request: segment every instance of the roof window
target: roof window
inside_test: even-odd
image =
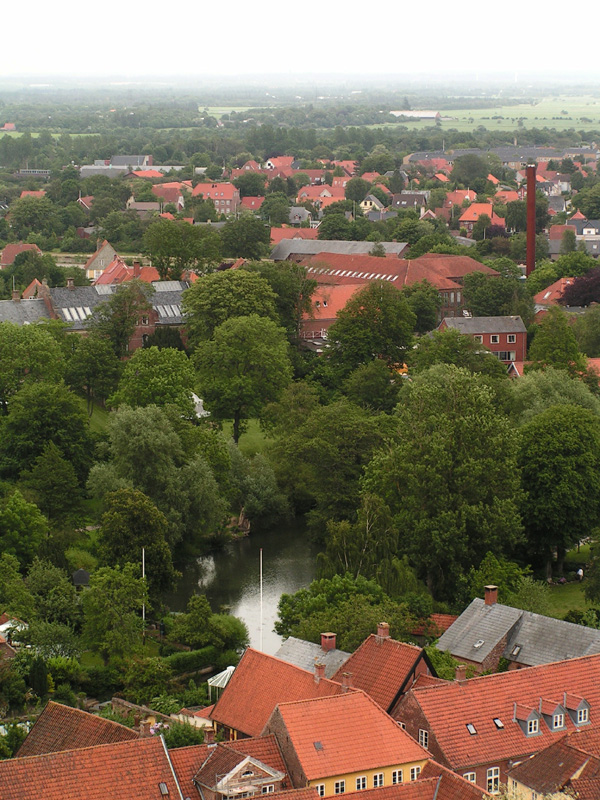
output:
[[[467,729],[471,736],[472,735],[476,735],[477,731],[473,723],[467,723],[466,725]]]
[[[481,639],[477,641],[476,641],[473,646],[476,649],[478,649],[483,646],[485,640]]]
[[[499,718],[494,718],[493,721],[495,725],[498,729],[503,729],[504,727],[504,725],[501,719]]]

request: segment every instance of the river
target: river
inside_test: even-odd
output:
[[[183,575],[176,592],[166,599],[172,611],[185,611],[189,597],[195,593],[205,593],[214,612],[226,611],[242,619],[248,627],[251,646],[270,654],[276,653],[282,640],[273,630],[279,598],[284,593],[291,593],[308,586],[315,576],[317,548],[308,540],[303,520],[294,520],[292,523],[266,531],[253,533],[249,536],[230,542],[223,549],[197,559],[180,569]],[[260,548],[263,552],[263,610],[261,627],[260,596]]]

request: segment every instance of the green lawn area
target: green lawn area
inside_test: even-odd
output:
[[[259,420],[254,419],[249,420],[246,432],[240,436],[239,447],[242,453],[247,456],[251,456],[263,452],[267,443],[267,438],[260,426]],[[229,421],[223,423],[223,431],[226,436],[230,437],[232,434],[233,423]]]
[[[569,610],[585,610],[589,605],[583,594],[583,586],[578,582],[573,582],[562,585],[551,586],[549,594],[550,606],[550,615],[562,619]]]

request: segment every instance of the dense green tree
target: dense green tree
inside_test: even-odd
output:
[[[473,316],[505,316],[514,315],[524,317],[525,322],[529,323],[533,318],[533,304],[530,296],[523,284],[516,276],[489,276],[477,271],[465,275],[463,283],[464,303]]]
[[[600,400],[582,381],[571,378],[565,370],[549,368],[544,370],[529,371],[519,380],[510,382],[510,395],[509,404],[511,413],[519,424],[529,421],[545,410],[556,405],[568,405],[586,408],[596,416],[600,417]]]
[[[576,233],[575,229],[568,229],[564,231],[561,241],[560,250],[561,255],[567,254],[575,251],[577,242],[576,241]]]
[[[423,334],[433,330],[437,326],[439,310],[441,307],[441,298],[437,288],[425,280],[403,289],[403,293],[406,297],[410,308],[416,317],[415,332],[418,334]]]
[[[328,356],[334,364],[349,372],[362,364],[371,362],[375,358],[381,358],[391,365],[402,364],[412,343],[412,334],[416,321],[416,316],[411,310],[405,296],[389,283],[376,281],[357,292],[338,314],[335,323],[329,328],[328,335],[329,348]]]
[[[153,266],[157,269],[162,279],[180,280],[184,270],[192,270],[202,273],[209,271],[219,263],[221,255],[221,240],[218,233],[209,227],[189,225],[186,221],[161,219],[150,224],[144,235],[145,250],[150,254]]]
[[[490,165],[485,157],[474,154],[468,154],[454,159],[452,174],[452,181],[463,184],[466,186],[472,185],[475,180],[480,179],[486,179],[490,169]]]
[[[139,565],[127,564],[122,567],[102,567],[90,577],[90,584],[83,596],[83,609],[84,613],[83,638],[89,648],[100,655],[106,665],[110,661],[117,661],[133,656],[141,645],[141,637],[143,626],[141,613],[143,605],[147,600],[146,582],[141,576]]]
[[[48,561],[42,560],[36,556],[29,568],[25,579],[25,583],[34,600],[37,619],[44,622],[66,625],[72,628],[78,626],[80,619],[80,606],[78,596],[72,582],[65,572]]]
[[[31,233],[38,234],[48,237],[54,234],[61,235],[63,227],[56,207],[49,198],[27,196],[13,202],[10,207],[11,221],[11,226],[18,239],[26,240]]]
[[[192,394],[195,382],[195,375],[191,363],[184,352],[170,348],[160,349],[156,347],[137,349],[125,366],[117,390],[109,400],[111,406],[128,405],[132,407],[153,405],[162,406],[169,403],[176,405],[187,418],[193,417],[194,413]]]
[[[30,563],[44,541],[48,532],[48,522],[36,505],[27,501],[19,491],[16,490],[0,501],[0,550],[4,553],[16,556],[22,567]]]
[[[156,657],[136,658],[132,660],[125,674],[125,694],[127,699],[137,704],[148,704],[156,696],[164,692],[172,677],[172,669],[164,659]]]
[[[491,390],[484,385],[479,377],[453,366],[439,365],[421,374],[404,387],[397,413],[397,429],[393,443],[374,457],[368,467],[365,489],[380,496],[389,506],[400,537],[400,552],[408,555],[419,576],[425,578],[434,596],[452,598],[459,574],[478,562],[489,549],[499,553],[510,551],[521,537],[521,525],[518,510],[520,499],[516,438],[507,420],[494,410]]]
[[[236,444],[242,431],[243,422],[253,416],[258,416],[266,403],[277,399],[281,391],[291,381],[292,371],[284,330],[270,319],[252,313],[249,317],[231,317],[216,329],[212,340],[200,343],[195,351],[194,360],[199,377],[200,388],[209,408],[217,419],[233,419],[233,437]]]
[[[498,587],[498,602],[508,604],[509,597],[519,589],[523,577],[529,575],[531,569],[520,567],[517,563],[508,560],[489,551],[484,557],[478,567],[472,567],[468,575],[468,600],[484,597],[486,585],[494,585]]]
[[[370,183],[362,178],[358,177],[354,177],[349,180],[346,185],[345,197],[348,200],[358,203],[362,202],[368,193],[371,187]]]
[[[520,445],[520,463],[523,485],[528,495],[522,511],[528,546],[532,555],[546,566],[547,574],[551,575],[552,553],[557,549],[560,572],[565,550],[589,534],[600,523],[600,419],[587,409],[568,405],[550,407],[525,423],[519,431]]]
[[[27,472],[21,473],[21,480],[24,487],[32,494],[36,504],[49,520],[60,522],[65,520],[75,512],[79,505],[81,498],[76,472],[71,464],[63,458],[59,449],[51,440],[46,445],[41,455],[37,457],[31,470]]]
[[[245,456],[235,444],[230,442],[230,459],[231,465],[229,494],[233,508],[244,515],[254,528],[268,528],[288,517],[289,507],[285,496],[278,487],[273,468],[263,455]]]
[[[13,397],[0,440],[0,473],[14,480],[20,472],[31,470],[49,442],[53,442],[60,452],[61,456],[71,464],[80,483],[85,482],[93,454],[93,446],[86,414],[77,397],[62,384],[36,383],[27,385]]]
[[[433,331],[430,336],[420,338],[409,359],[411,370],[422,372],[437,364],[446,364],[467,369],[473,373],[480,373],[497,378],[502,378],[506,376],[506,369],[502,363],[485,348],[476,342],[471,336],[465,335],[454,329],[449,328]]]
[[[600,267],[593,267],[583,275],[579,276],[565,287],[559,302],[565,306],[587,306],[597,303],[600,299]]]
[[[0,325],[0,408],[4,414],[8,413],[8,401],[25,384],[43,381],[54,383],[61,379],[64,368],[64,361],[61,349],[50,333],[42,327],[34,325],[22,326],[3,321]]]
[[[290,203],[285,193],[270,193],[265,199],[260,208],[260,214],[261,218],[268,222],[271,227],[277,227],[290,223]]]
[[[104,401],[115,388],[120,374],[121,364],[112,347],[110,341],[99,336],[91,334],[85,337],[76,337],[73,343],[74,348],[67,361],[65,380],[75,391],[82,392],[86,397],[88,413],[91,417],[94,407],[94,401]]]
[[[270,243],[270,230],[262,221],[250,214],[243,214],[239,219],[227,222],[220,232],[221,236],[224,256],[236,258],[259,259],[267,254]]]
[[[35,615],[35,599],[25,584],[21,575],[19,561],[16,556],[3,552],[0,556],[0,605],[1,613],[6,612],[25,621],[31,621]]]
[[[256,172],[248,170],[233,180],[234,185],[240,190],[240,197],[252,196],[265,196],[265,184],[267,176],[263,173]]]
[[[323,240],[350,240],[352,229],[350,222],[343,213],[330,213],[325,215],[318,229],[318,239]]]
[[[398,400],[398,381],[402,379],[392,372],[383,361],[377,359],[373,361],[359,366],[348,376],[343,385],[343,390],[350,401],[367,410],[389,413],[393,410]]]
[[[142,563],[142,547],[145,551],[145,561],[149,595],[153,598],[158,598],[162,592],[174,588],[178,575],[173,566],[171,553],[167,543],[168,521],[147,496],[138,490],[130,489],[122,489],[107,495],[104,500],[105,510],[101,522],[99,542],[102,559],[110,566],[123,565],[127,563]]]
[[[276,305],[276,295],[266,279],[255,271],[250,271],[241,269],[215,273],[198,281],[183,294],[182,304],[186,319],[186,328],[190,342],[194,344],[212,337],[216,328],[231,318],[246,316],[253,314],[276,320],[277,316]]]
[[[528,357],[535,368],[545,368],[549,367],[566,370],[569,374],[574,375],[585,371],[586,367],[585,359],[578,349],[574,332],[568,322],[567,316],[557,307],[552,307],[542,320],[535,334],[529,350]]]
[[[317,282],[307,277],[306,267],[289,261],[278,263],[267,261],[249,263],[244,269],[258,272],[269,284],[275,295],[275,305],[279,320],[279,324],[288,332],[288,337],[292,340],[298,339],[301,320],[303,316],[310,313],[312,309],[312,296],[317,286]]]
[[[595,358],[600,356],[600,307],[594,306],[575,318],[572,326],[579,350],[589,358]]]
[[[132,280],[118,286],[116,290],[109,299],[95,308],[93,316],[89,319],[88,326],[89,330],[110,342],[116,356],[120,358],[127,353],[130,341],[141,318],[147,314],[151,308],[151,297],[154,291],[152,286],[137,280]]]

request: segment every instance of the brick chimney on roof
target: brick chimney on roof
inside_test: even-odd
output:
[[[466,680],[466,665],[462,664],[458,664],[455,668],[455,681],[461,683]]]
[[[74,290],[75,288],[74,278],[70,277],[68,278],[67,279],[67,288],[70,290]]]
[[[389,628],[389,624],[386,622],[379,622],[377,629],[377,636],[380,640],[390,638]]]
[[[493,605],[497,603],[498,587],[495,585],[485,585],[485,605]]]
[[[12,292],[12,301],[15,302],[20,302],[21,297],[20,293],[18,289],[13,289]]]
[[[324,652],[331,650],[336,649],[336,634],[331,632],[321,633],[321,647]]]
[[[138,278],[141,274],[142,269],[141,265],[138,261],[134,261],[133,266],[133,273],[135,278]]]
[[[139,727],[139,738],[147,738],[151,735],[150,730],[151,724],[149,720],[141,720]]]
[[[352,673],[344,672],[342,675],[342,692],[347,692],[352,686]]]
[[[315,663],[315,684],[319,684],[320,680],[325,677],[325,664],[321,663]]]

